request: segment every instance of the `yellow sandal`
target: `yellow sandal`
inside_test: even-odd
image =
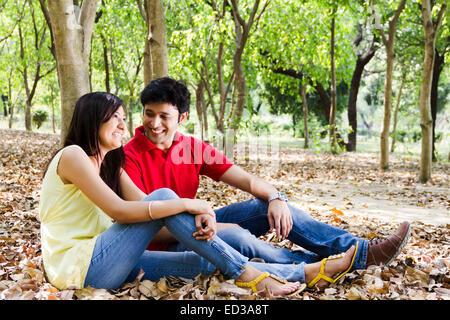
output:
[[[255,279],[249,282],[243,282],[235,281],[235,284],[240,287],[251,288],[254,294],[258,292],[258,290],[256,287],[257,284],[264,279],[269,277],[274,279],[281,283],[285,284],[289,282],[287,281],[267,272],[263,272],[262,274]],[[293,296],[296,295],[301,292],[306,288],[306,284],[301,284],[299,289],[298,289],[293,293],[289,294],[289,296]]]
[[[320,271],[318,274],[308,285],[309,289],[310,288],[317,284],[316,283],[322,279],[332,284],[333,283],[337,282],[340,278],[349,272],[353,265],[358,250],[359,242],[357,242],[356,245],[355,251],[352,257],[352,259],[350,265],[346,270],[342,272],[336,277],[334,279],[329,277],[324,274],[325,273],[324,269],[327,261],[330,260],[338,259],[344,257],[345,253],[343,253],[336,255],[331,256],[323,259],[321,264]]]

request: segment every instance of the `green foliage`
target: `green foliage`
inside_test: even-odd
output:
[[[195,123],[189,120],[184,123],[183,127],[186,131],[186,132],[190,134],[194,134],[195,130]]]
[[[422,134],[421,130],[405,131],[407,130],[397,130],[396,135],[395,134],[396,141],[403,142],[401,143],[411,142],[415,143],[420,142],[421,138],[422,138]],[[435,138],[438,143],[444,137],[444,133],[441,131],[437,131],[435,134]],[[392,138],[394,135],[392,132],[390,135]]]
[[[33,112],[32,119],[38,129],[40,128],[45,121],[47,121],[49,115],[47,111],[43,110],[37,110]]]
[[[337,126],[341,137],[346,137],[348,130],[345,123],[348,94],[357,54],[362,52],[367,43],[355,47],[354,41],[358,33],[358,25],[362,26],[365,41],[370,43],[375,34],[371,9],[368,1],[290,0],[271,0],[258,22],[250,31],[251,35],[243,53],[243,66],[247,81],[247,103],[241,128],[260,135],[266,131],[274,132],[276,124],[268,121],[286,115],[283,121],[293,122],[280,124],[278,130],[294,130],[297,137],[303,137],[303,111],[299,86],[306,84],[309,115],[310,140],[316,150],[327,150],[327,129],[322,102],[314,86],[319,82],[330,97],[330,26],[332,6],[336,5],[336,61],[338,109]],[[169,75],[178,79],[185,79],[192,94],[202,78],[211,85],[211,98],[205,93],[207,103],[213,102],[217,111],[219,103],[217,67],[218,46],[223,45],[222,63],[224,83],[232,81],[233,53],[236,48],[234,22],[230,4],[226,5],[223,18],[219,16],[224,0],[215,1],[218,11],[212,6],[214,2],[193,0],[174,1],[164,0],[169,60]],[[139,94],[143,87],[142,63],[146,25],[139,11],[138,1],[113,0],[99,1],[90,57],[91,84],[94,91],[106,90],[106,72],[104,54],[105,45],[109,72],[110,90],[119,95],[133,112],[140,113]],[[37,1],[0,1],[0,81],[1,93],[7,95],[15,109],[15,119],[21,119],[26,98],[26,90],[23,79],[24,68],[29,67],[28,74],[31,83],[32,71],[40,64],[42,74],[56,65],[49,49],[51,45],[50,34]],[[395,106],[401,78],[406,74],[400,106],[396,138],[406,142],[419,141],[421,135],[417,105],[423,59],[423,32],[419,2],[408,0],[398,24],[395,46],[396,59],[394,74],[393,106]],[[358,102],[358,135],[365,132],[376,135],[382,120],[385,56],[385,50],[377,50],[376,55],[366,67],[363,75]],[[448,113],[450,90],[449,53],[450,22],[447,9],[436,42],[436,50],[446,57],[438,88],[438,114]],[[32,104],[51,115],[53,105],[56,120],[60,113],[59,89],[56,71],[39,81]],[[398,4],[399,0],[376,0],[384,29]],[[35,33],[30,10],[34,10],[37,31],[45,32],[43,49],[38,54],[33,46]],[[448,118],[441,116],[438,120],[437,134],[448,137]],[[254,0],[239,0],[240,14],[246,19]],[[20,20],[24,38],[24,59],[20,58],[18,26]],[[273,72],[277,68],[304,75],[302,80]],[[226,99],[225,114],[229,113],[233,101],[232,86]],[[197,116],[184,126],[190,132],[196,126]],[[362,115],[372,127],[368,130],[361,120]],[[208,117],[213,118],[211,104],[208,105]],[[434,10],[444,1],[434,1]],[[216,122],[210,120],[210,131]],[[377,47],[383,46],[379,38]]]

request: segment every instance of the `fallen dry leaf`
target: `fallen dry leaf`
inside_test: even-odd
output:
[[[416,299],[439,300],[450,300],[450,224],[430,224],[418,219],[412,222],[411,238],[404,250],[390,267],[375,267],[351,272],[322,292],[308,288],[296,297],[274,297],[268,292],[253,294],[250,289],[239,288],[221,275],[199,276],[192,280],[167,277],[155,282],[144,280],[142,271],[133,282],[125,284],[116,290],[86,288],[77,290],[58,290],[45,280],[40,247],[38,209],[42,171],[50,157],[58,149],[59,138],[55,135],[0,129],[0,299],[75,300],[80,299],[135,300],[154,299],[179,299],[192,300],[215,299],[298,299],[311,300],[330,299],[367,300],[372,299],[399,300]],[[251,156],[239,165],[249,172],[263,178],[280,190],[287,193],[293,204],[303,209],[317,220],[339,227],[365,239],[383,238],[393,233],[403,212],[414,210],[423,217],[450,213],[450,200],[448,194],[450,179],[448,162],[433,163],[433,180],[424,185],[417,182],[418,159],[407,156],[391,156],[389,172],[379,172],[377,154],[345,153],[340,155],[316,154],[308,150],[280,147],[280,170],[273,170],[269,164],[270,159],[253,160]],[[216,208],[252,198],[249,194],[202,176],[197,198],[208,200]],[[259,238],[274,246],[294,250],[302,249],[289,241],[276,239],[275,233],[267,233]],[[388,216],[379,208],[387,203],[394,214]],[[351,214],[355,210],[359,210],[357,214]]]

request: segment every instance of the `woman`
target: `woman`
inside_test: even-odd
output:
[[[141,268],[145,271],[144,279],[155,280],[168,275],[193,278],[200,273],[211,274],[217,268],[225,275],[234,279],[237,285],[252,288],[254,292],[267,288],[274,295],[290,294],[300,289],[300,281],[312,285],[333,282],[351,269],[357,248],[353,247],[340,257],[332,257],[313,264],[269,264],[252,262],[218,238],[214,212],[206,201],[195,199],[181,199],[169,189],[159,189],[147,196],[135,186],[122,168],[124,160],[122,140],[126,127],[125,116],[121,99],[109,93],[95,92],[84,95],[77,101],[69,130],[62,149],[57,152],[49,164],[43,180],[40,205],[41,239],[44,266],[47,277],[54,286],[60,289],[91,286],[97,288],[116,289],[126,282],[133,281]],[[193,251],[179,252],[167,252],[145,251],[146,247],[157,232],[164,226],[185,246]],[[293,279],[291,283],[278,277]]]

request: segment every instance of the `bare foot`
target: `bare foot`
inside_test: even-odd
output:
[[[257,291],[262,291],[266,289],[274,295],[286,295],[295,292],[300,286],[300,282],[289,282],[283,283],[271,277],[267,277],[260,281],[256,286]],[[241,275],[236,281],[247,282],[253,281],[255,279],[263,273],[256,269],[251,266],[247,266],[245,270]]]
[[[344,271],[350,266],[354,252],[355,252],[355,246],[353,246],[347,250],[342,258],[334,259],[328,259],[326,263],[324,268],[324,272],[325,276],[332,278],[339,273]],[[321,265],[321,261],[311,264],[305,265],[305,279],[308,284],[317,276],[320,271]],[[321,279],[316,285],[320,290],[328,286],[330,284],[325,280]]]

